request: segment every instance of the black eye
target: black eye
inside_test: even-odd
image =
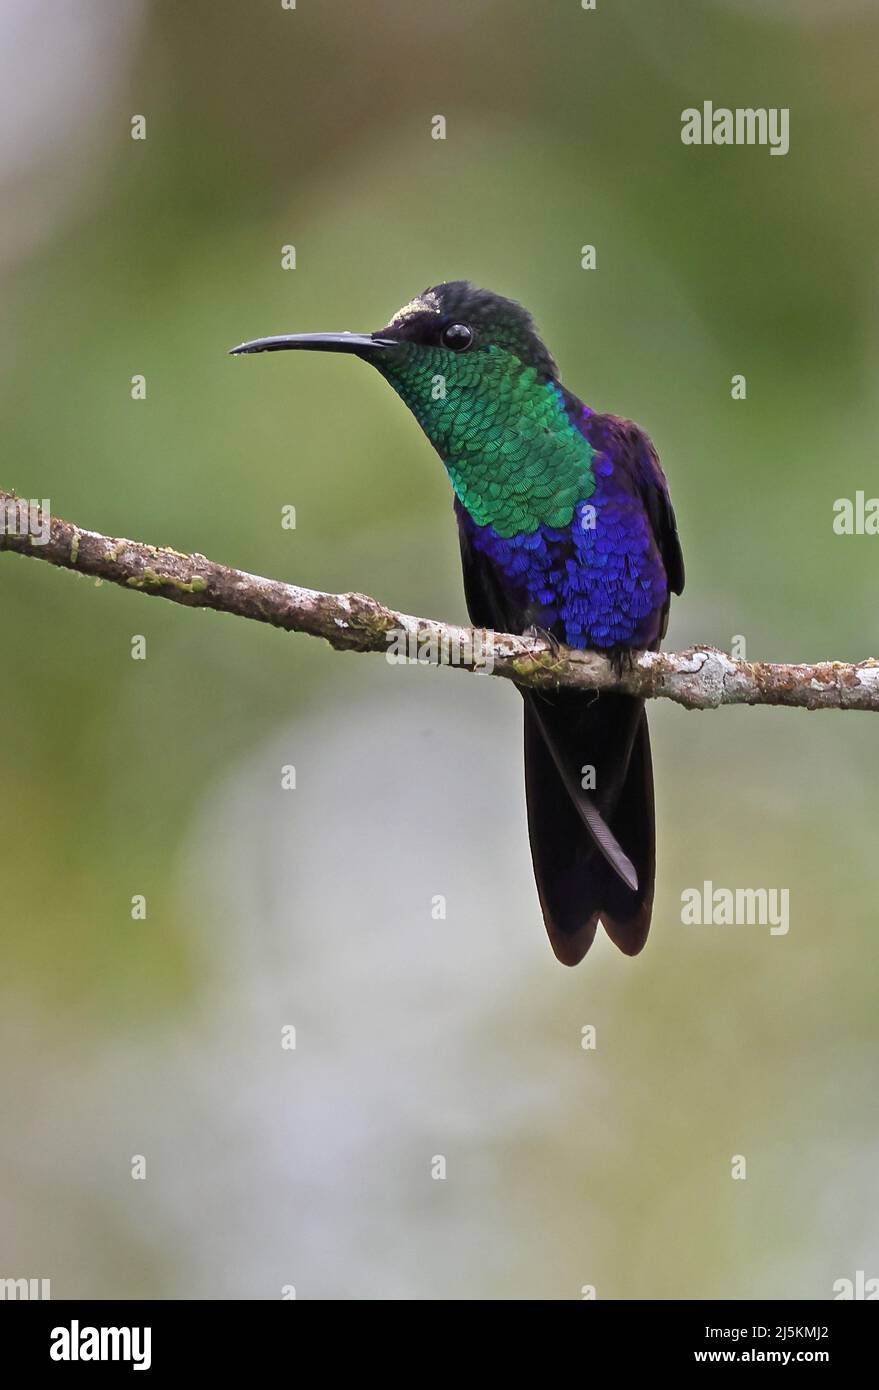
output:
[[[466,350],[471,344],[473,340],[473,333],[470,327],[462,323],[452,323],[444,328],[441,335],[441,340],[444,346],[453,351],[460,352]]]

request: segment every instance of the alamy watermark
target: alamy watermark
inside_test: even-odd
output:
[[[686,145],[768,145],[772,156],[786,155],[789,150],[789,108],[736,108],[714,107],[713,102],[707,99],[700,108],[687,108],[681,112],[681,141]]]
[[[51,1298],[50,1284],[50,1278],[28,1277],[16,1278],[12,1277],[0,1278],[0,1301],[24,1301],[47,1300]]]
[[[866,1277],[865,1271],[858,1269],[855,1273],[855,1278],[837,1278],[833,1284],[833,1293],[835,1301],[879,1301],[879,1278]]]
[[[456,666],[464,666],[477,672],[491,673],[494,667],[494,632],[490,629],[455,628],[450,635],[440,635],[430,628],[420,630],[417,625],[411,628],[394,628],[386,633],[387,648],[386,659],[389,664],[422,664]]]
[[[789,889],[743,888],[715,888],[711,881],[704,881],[701,888],[686,888],[681,893],[681,921],[683,925],[754,925],[769,926],[771,936],[786,935],[789,930]]]
[[[836,498],[833,503],[833,532],[838,535],[879,535],[879,497],[867,497],[863,490],[856,490],[854,498]]]
[[[49,1354],[52,1361],[96,1361],[131,1362],[133,1371],[148,1370],[151,1366],[151,1327],[81,1326],[79,1319],[73,1319],[69,1326],[57,1326],[52,1329]]]
[[[45,497],[41,502],[36,499],[12,498],[0,504],[0,534],[25,537],[29,535],[34,545],[46,545],[51,538],[51,524],[50,501]]]

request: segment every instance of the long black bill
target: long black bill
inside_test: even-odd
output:
[[[338,352],[366,355],[397,345],[393,339],[385,339],[379,336],[348,333],[306,333],[262,338],[245,342],[230,350],[231,355],[238,355],[271,351],[303,349]]]

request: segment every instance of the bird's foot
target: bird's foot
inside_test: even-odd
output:
[[[624,673],[630,672],[634,664],[632,648],[624,647],[615,647],[604,653],[609,661],[617,678],[622,677]]]
[[[521,633],[524,637],[545,642],[549,648],[554,658],[558,657],[561,650],[561,643],[550,631],[536,624],[531,624]]]

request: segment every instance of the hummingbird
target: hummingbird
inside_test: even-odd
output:
[[[602,652],[621,670],[634,651],[658,648],[667,626],[671,594],[682,593],[685,571],[669,489],[654,446],[638,424],[594,411],[566,388],[529,312],[517,302],[461,280],[430,286],[393,315],[386,327],[371,333],[305,333],[255,339],[232,349],[233,355],[285,350],[313,350],[351,354],[375,366],[408,407],[445,465],[453,490],[467,608],[474,626],[517,634],[541,634],[554,643]],[[549,939],[557,959],[570,967],[580,962],[593,942],[599,920],[615,945],[628,956],[641,952],[649,932],[654,891],[655,839],[652,760],[644,701],[628,695],[567,690],[549,692],[519,687],[524,703],[524,768],[528,830],[537,891]]]

